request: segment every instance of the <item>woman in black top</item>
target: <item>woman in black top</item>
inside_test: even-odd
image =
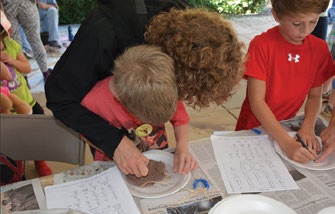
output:
[[[144,43],[145,28],[149,20],[155,20],[154,16],[164,11],[168,11],[173,7],[184,8],[182,1],[164,0],[100,0],[97,9],[82,24],[70,46],[62,56],[55,66],[52,74],[48,79],[45,88],[48,108],[52,110],[54,116],[62,121],[68,126],[82,134],[89,142],[91,146],[102,151],[108,156],[114,159],[121,171],[126,174],[134,174],[138,177],[145,176],[148,172],[146,165],[148,161],[146,157],[139,152],[128,137],[128,131],[123,128],[118,128],[111,126],[103,119],[81,106],[80,102],[88,91],[100,80],[111,74],[114,59],[128,47]],[[170,56],[174,55],[175,63],[181,73],[176,73],[180,98],[193,107],[207,107],[211,103],[220,104],[231,96],[233,87],[237,84],[241,77],[243,60],[242,46],[231,26],[223,21],[221,17],[210,22],[213,17],[208,16],[206,21],[212,23],[200,23],[195,13],[184,17],[183,12],[175,12],[174,17],[164,16],[150,27],[146,35],[148,43],[161,46]],[[165,41],[159,41],[154,35],[162,37]],[[184,35],[179,33],[187,31],[190,33]],[[194,20],[190,26],[184,25]],[[166,25],[161,23],[167,23],[170,19],[171,23]],[[186,166],[184,172],[189,168]],[[160,29],[160,25],[165,27]]]

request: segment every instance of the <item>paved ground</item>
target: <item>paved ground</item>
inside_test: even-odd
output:
[[[188,108],[191,120],[189,126],[189,140],[195,140],[208,137],[216,130],[234,130],[236,119],[240,111],[240,107],[245,96],[245,89],[246,83],[243,79],[239,85],[236,92],[232,98],[221,106],[213,106],[207,109],[204,109],[199,112],[192,109]],[[236,30],[241,41],[245,43],[246,47],[245,52],[251,39],[256,35],[275,25],[275,23],[271,15],[268,13],[263,15],[250,15],[230,18],[231,21]],[[28,79],[33,94],[40,104],[45,107],[44,82],[40,71],[35,60],[30,60],[33,70]],[[61,51],[55,52],[54,51],[48,52],[48,64],[50,68],[53,68],[59,58],[66,48],[63,48]],[[73,167],[73,165],[54,163],[50,162],[49,164],[55,173],[63,171]],[[27,171],[27,177],[30,178],[37,176],[37,175],[31,162],[28,162],[26,167]],[[60,26],[60,30],[62,43],[68,43],[67,38],[67,26]],[[171,126],[168,126],[168,131],[171,144],[173,147],[175,144],[173,135],[171,130]],[[92,161],[90,154],[87,152],[86,159],[86,163]],[[74,33],[78,30],[78,25],[73,25],[73,29]],[[45,108],[47,115],[52,113],[46,108]]]

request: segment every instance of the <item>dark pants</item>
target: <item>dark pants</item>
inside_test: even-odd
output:
[[[319,38],[324,39],[322,40],[326,40],[327,36],[328,24],[328,17],[320,17],[318,22],[315,28],[311,34],[318,37]]]
[[[40,104],[36,101],[35,105],[32,107],[33,114],[44,114],[44,111]]]

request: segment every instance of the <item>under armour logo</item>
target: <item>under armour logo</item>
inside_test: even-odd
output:
[[[299,62],[299,59],[300,57],[297,53],[294,58],[293,56],[292,58],[292,54],[290,52],[288,55],[288,61],[290,61],[294,60],[295,63]]]

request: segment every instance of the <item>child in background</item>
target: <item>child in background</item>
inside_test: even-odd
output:
[[[142,151],[149,149],[163,149],[168,147],[167,137],[164,123],[170,121],[174,127],[175,136],[177,142],[176,151],[174,159],[174,170],[179,173],[188,173],[195,169],[198,165],[196,161],[189,152],[188,137],[188,125],[189,118],[183,102],[178,101],[178,94],[173,60],[158,47],[141,45],[130,48],[115,60],[115,65],[113,71],[113,76],[108,77],[98,82],[88,94],[84,98],[81,104],[90,110],[99,115],[111,124],[120,128],[127,129],[129,133],[133,133],[139,140]],[[103,155],[100,151],[96,150],[95,160],[107,160],[107,156]],[[129,155],[139,150],[133,145],[127,145],[129,148]],[[117,166],[126,174],[128,174],[127,169],[121,165]],[[128,133],[129,138],[134,140],[134,136]],[[144,161],[148,164],[148,159],[145,157]]]
[[[323,97],[323,101],[327,103],[322,110],[321,113],[326,116],[329,117],[331,116],[333,108],[333,103],[335,100],[335,79],[333,76],[331,79],[327,81],[327,84],[324,84],[324,91],[326,91],[327,92],[322,95]],[[332,56],[333,60],[335,59],[335,24],[333,24],[331,31],[327,39],[328,47]]]
[[[327,8],[329,0],[271,0],[273,17],[280,24],[257,36],[251,42],[248,51],[248,58],[246,63],[247,95],[242,106],[240,115],[237,122],[236,130],[250,129],[257,126],[262,125],[266,131],[279,145],[286,153],[289,158],[300,163],[308,162],[317,158],[317,154],[320,150],[319,144],[314,132],[314,128],[316,120],[320,111],[321,105],[322,84],[332,76],[333,62],[329,51],[326,42],[310,34],[317,24],[320,13],[324,12]],[[300,130],[298,132],[304,141],[308,146],[309,150],[302,147],[300,143],[290,137],[278,121],[288,119],[295,116],[304,103],[306,96],[305,117]]]
[[[9,37],[9,32],[8,25],[10,28],[10,24],[2,11],[0,10],[1,15],[0,36],[0,50],[1,52],[0,57],[0,61],[4,63],[8,68],[12,76],[11,81],[7,81],[6,85],[9,89],[10,93],[14,94],[31,106],[34,114],[44,114],[44,110],[39,104],[33,97],[28,87],[26,80],[22,74],[28,74],[31,70],[30,64],[24,55],[21,50],[21,46],[14,40]],[[35,166],[40,176],[43,176],[52,174],[51,170],[48,166],[45,161],[35,161]]]

